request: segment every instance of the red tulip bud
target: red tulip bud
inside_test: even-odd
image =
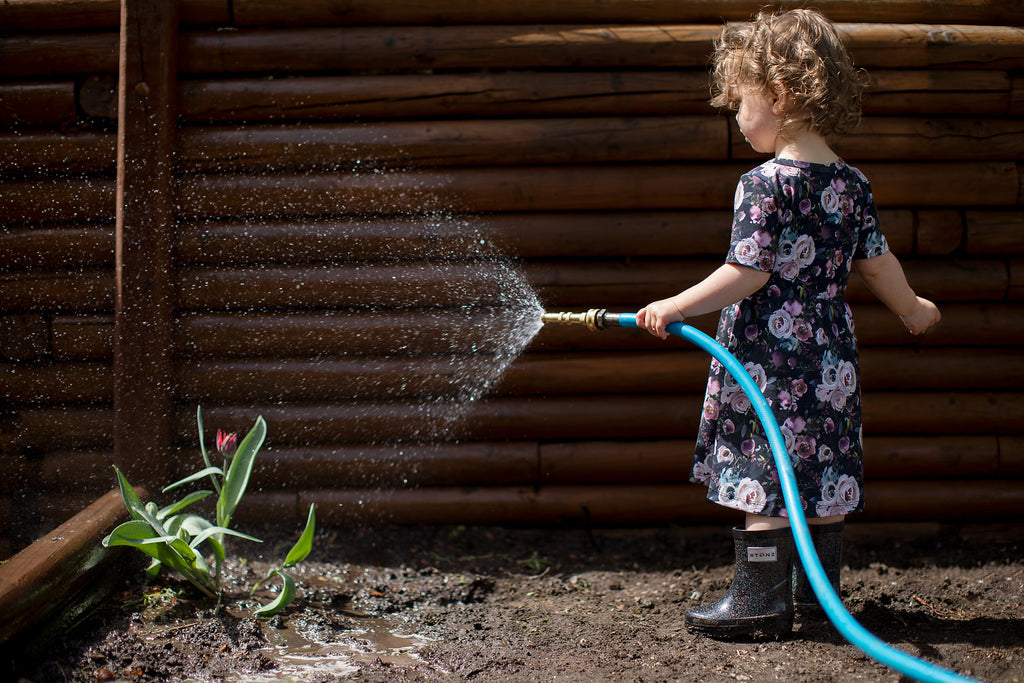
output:
[[[225,457],[229,457],[234,454],[237,447],[237,434],[233,433],[227,434],[218,429],[216,440],[216,449]]]

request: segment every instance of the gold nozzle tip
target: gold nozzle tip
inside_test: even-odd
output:
[[[547,324],[549,323],[571,325],[582,325],[593,331],[603,329],[605,309],[592,309],[581,313],[559,312],[558,313],[546,312],[542,314],[542,323]]]

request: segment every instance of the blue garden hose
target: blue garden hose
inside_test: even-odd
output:
[[[887,644],[860,625],[845,608],[826,575],[812,543],[783,436],[769,404],[742,364],[723,346],[714,339],[691,326],[678,322],[667,325],[667,332],[692,342],[721,362],[746,393],[765,430],[774,456],[799,557],[811,586],[828,618],[848,641],[874,659],[918,681],[929,683],[971,682],[975,680],[911,656]],[[610,324],[630,328],[638,328],[635,314],[610,314],[601,309],[593,309],[584,314],[544,314],[544,322],[582,324],[592,329],[602,329]]]

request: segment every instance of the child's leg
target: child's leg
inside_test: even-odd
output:
[[[756,531],[771,530],[783,528],[787,528],[791,525],[787,517],[769,517],[748,513],[746,517],[745,529],[749,531]],[[812,518],[806,520],[809,526],[826,525],[844,521],[845,515],[838,515],[836,516]]]
[[[844,527],[844,515],[808,520],[811,539],[826,575],[837,595],[840,595],[840,576],[841,570]],[[794,562],[794,608],[806,617],[823,618],[824,614],[806,576],[801,562],[798,560]]]

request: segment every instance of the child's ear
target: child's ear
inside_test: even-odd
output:
[[[789,110],[792,100],[792,96],[790,92],[783,88],[772,89],[772,111],[776,116],[780,116]]]

